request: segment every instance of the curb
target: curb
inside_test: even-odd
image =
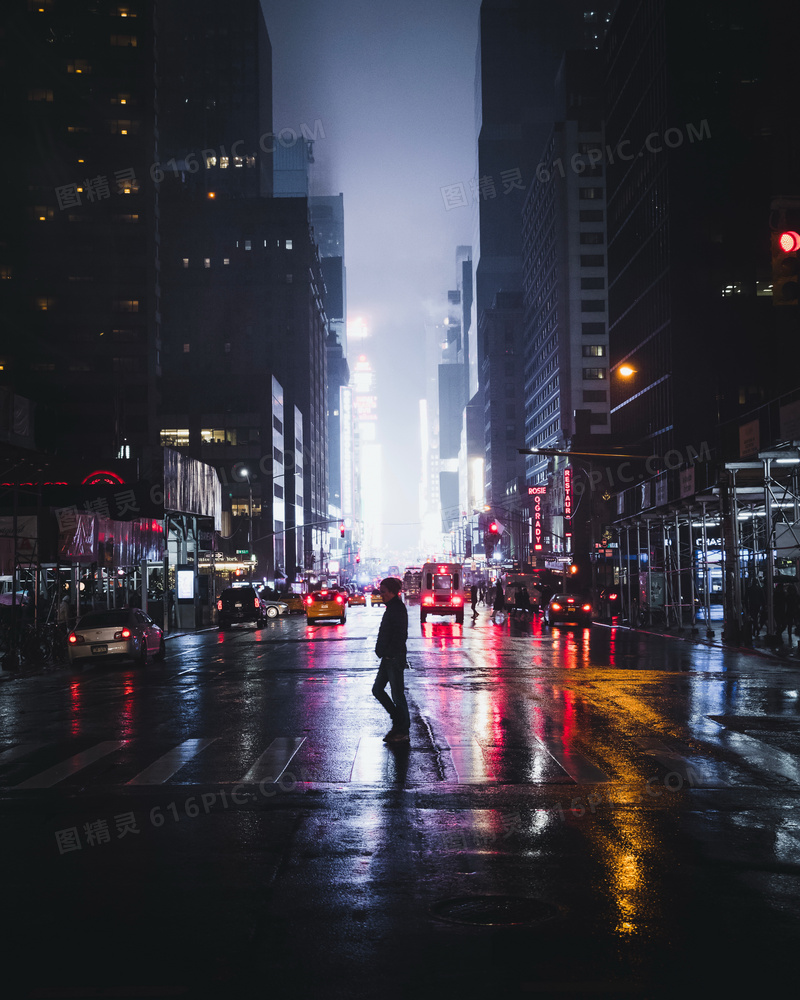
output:
[[[672,632],[650,630],[621,625],[610,625],[606,623],[596,622],[592,625],[610,628],[618,628],[633,633],[657,636],[696,644],[721,650],[753,655],[758,655],[782,662],[793,662],[790,658],[794,656],[795,662],[800,654],[800,645],[787,647],[785,652],[778,651],[760,647],[738,646],[729,645],[719,640],[711,640],[700,636],[684,635],[678,635]]]

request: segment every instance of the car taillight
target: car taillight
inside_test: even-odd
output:
[[[336,598],[336,602],[342,604],[344,603],[344,599],[341,595],[337,595]]]
[[[220,612],[221,611],[223,607],[223,603],[221,599],[220,598],[217,602],[217,608]]]
[[[567,600],[567,604],[572,605],[576,604],[573,598],[568,598]]]
[[[68,637],[68,643],[73,644],[82,643],[84,640],[84,636],[80,635],[73,632]]]
[[[434,601],[433,597],[428,596],[423,599],[423,604],[428,605],[433,605]]]
[[[559,609],[560,611],[562,606],[558,603],[553,603],[551,606],[551,610],[558,611]]]
[[[306,597],[305,602],[309,606],[313,604],[313,597],[309,595],[310,596]]]
[[[131,637],[131,631],[127,627],[114,634],[114,641],[123,639],[125,640]]]
[[[585,604],[581,607],[583,611],[590,612],[591,610],[591,605],[589,604]]]
[[[458,596],[453,596],[451,599],[451,604],[454,606],[458,606],[462,605],[462,598]]]
[[[609,596],[609,600],[613,601],[618,599],[618,594],[616,593],[611,593]]]

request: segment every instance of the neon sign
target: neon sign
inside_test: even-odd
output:
[[[571,520],[573,515],[573,492],[572,469],[568,467],[564,469],[564,516],[565,520]]]
[[[538,487],[528,487],[528,493],[534,497],[533,506],[533,547],[535,551],[541,551],[543,547],[542,543],[543,535],[543,516],[542,503],[547,487],[542,486]]]

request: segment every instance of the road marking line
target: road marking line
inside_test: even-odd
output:
[[[496,778],[487,764],[482,749],[474,737],[469,743],[457,744],[448,744],[459,784],[481,784],[496,781]]]
[[[239,779],[240,783],[250,782],[259,784],[266,779],[270,779],[270,783],[277,783],[292,759],[305,741],[307,737],[280,737],[273,740],[266,750],[262,753],[243,777]]]
[[[89,765],[120,748],[126,745],[127,741],[106,741],[98,744],[38,774],[15,786],[16,789],[33,788],[48,788],[77,773]]]
[[[46,745],[41,743],[32,743],[28,744],[21,744],[0,752],[0,764],[4,764],[13,761],[22,756],[40,749]]]
[[[633,742],[642,749],[643,753],[653,758],[672,774],[677,774],[692,787],[732,787],[730,783],[717,775],[712,774],[662,743],[656,738],[634,738]]]
[[[185,741],[165,754],[126,783],[128,785],[155,785],[164,783],[186,764],[190,760],[218,738],[210,739],[192,739]]]
[[[538,737],[533,737],[541,746],[565,772],[572,779],[578,784],[587,783],[604,783],[611,780],[608,775],[577,751],[570,749],[566,749],[561,745],[557,746],[546,743]]]
[[[368,784],[378,783],[384,779],[387,756],[387,748],[381,737],[361,735],[350,774],[350,782]]]

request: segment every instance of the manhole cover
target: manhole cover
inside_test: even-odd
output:
[[[556,906],[540,900],[522,897],[506,896],[487,896],[465,897],[445,900],[433,905],[430,910],[437,918],[458,923],[478,925],[540,924],[555,918],[560,912]]]

